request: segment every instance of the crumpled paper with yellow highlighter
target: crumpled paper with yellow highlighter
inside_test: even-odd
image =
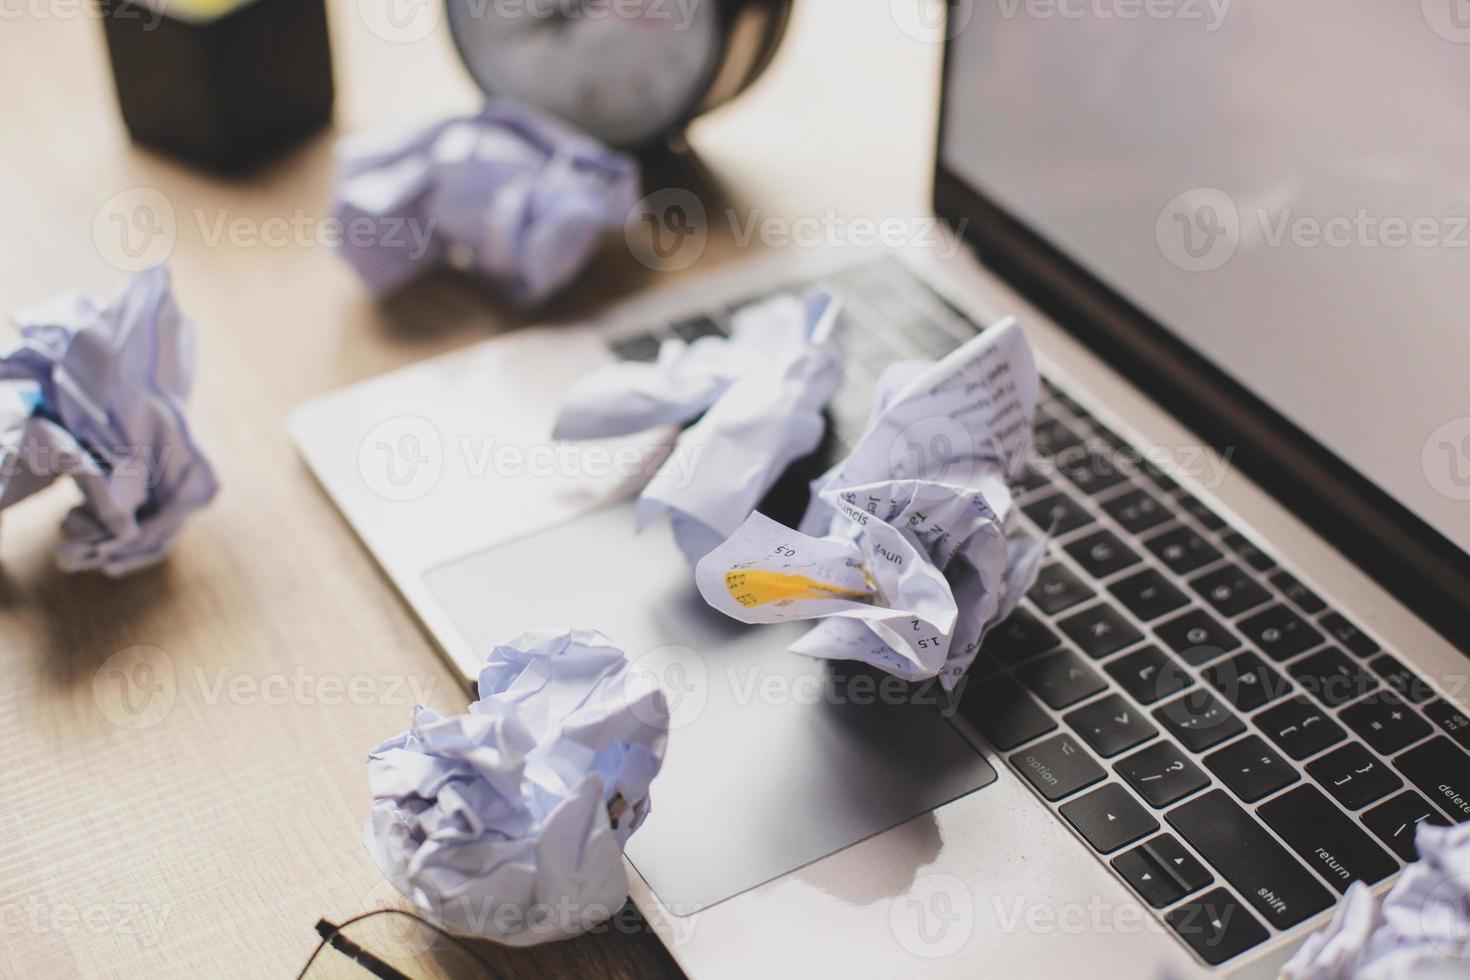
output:
[[[798,531],[756,513],[697,564],[695,581],[708,604],[746,624],[815,619],[819,621],[791,650],[811,656],[862,661],[912,682],[937,677],[946,690],[955,689],[989,629],[1007,616],[1036,578],[1045,542],[1014,536],[1011,482],[1018,477],[1029,453],[1040,381],[1029,346],[1014,318],[994,325],[939,362],[903,362],[888,369],[880,382],[870,423],[850,455],[813,484],[813,499]]]

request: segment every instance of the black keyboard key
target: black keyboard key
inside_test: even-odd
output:
[[[1291,689],[1288,682],[1255,653],[1247,651],[1202,670],[1203,678],[1240,711],[1248,713],[1289,693]]]
[[[1139,711],[1120,695],[1112,694],[1077,709],[1064,716],[1064,721],[1100,755],[1106,758],[1116,755],[1145,741],[1157,734],[1157,730]]]
[[[1333,612],[1321,618],[1320,623],[1325,629],[1353,654],[1359,657],[1367,657],[1380,652],[1381,648],[1374,640],[1340,614]]]
[[[1274,560],[1264,553],[1252,542],[1239,532],[1231,531],[1223,536],[1222,540],[1228,548],[1255,570],[1264,572],[1272,569],[1276,566]]]
[[[1279,570],[1270,576],[1271,583],[1288,599],[1309,615],[1316,615],[1327,609],[1326,603],[1293,575],[1285,570]]]
[[[1402,781],[1380,760],[1375,759],[1365,748],[1355,743],[1349,743],[1306,765],[1307,773],[1349,810],[1357,810],[1386,796],[1402,786]]]
[[[1259,815],[1305,862],[1342,894],[1354,880],[1374,884],[1397,871],[1398,864],[1348,817],[1314,786],[1304,784],[1257,808]]]
[[[1076,501],[1064,492],[1059,491],[1044,496],[1023,506],[1022,511],[1043,531],[1058,537],[1093,522],[1093,516]]]
[[[621,360],[651,362],[657,361],[661,343],[659,338],[649,333],[643,333],[610,344],[611,349]]]
[[[1017,672],[1024,683],[1052,708],[1059,709],[1075,703],[1103,690],[1107,686],[1102,677],[1072,651],[1059,651],[1024,665]]]
[[[1036,581],[1027,594],[1030,599],[1044,614],[1053,615],[1086,601],[1095,595],[1095,591],[1063,564],[1054,563],[1041,568]]]
[[[1321,644],[1325,638],[1308,621],[1299,616],[1284,604],[1276,604],[1243,619],[1237,625],[1249,640],[1275,661],[1282,662]]]
[[[1255,715],[1253,721],[1273,742],[1293,759],[1300,761],[1344,740],[1346,736],[1344,729],[1312,702],[1302,697],[1297,697]]]
[[[1265,602],[1270,598],[1269,593],[1246,572],[1237,566],[1228,564],[1189,581],[1190,587],[1225,617],[1234,617]]]
[[[1183,509],[1205,527],[1210,530],[1218,530],[1226,526],[1226,522],[1204,503],[1191,495],[1185,495],[1178,498]]]
[[[1154,710],[1153,718],[1191,752],[1200,753],[1244,731],[1244,726],[1241,720],[1205,690],[1195,690]]]
[[[1451,703],[1441,700],[1437,700],[1424,705],[1423,709],[1426,715],[1463,747],[1470,750],[1470,717]]]
[[[1012,665],[1021,663],[1060,645],[1061,637],[1025,609],[1016,609],[1013,613],[988,633],[983,641],[982,650],[998,656],[1005,662]]]
[[[1210,871],[1171,834],[1164,833],[1145,842],[1140,848],[1157,864],[1171,875],[1188,894],[1214,883],[1214,878]]]
[[[1166,494],[1180,490],[1179,484],[1169,475],[1153,464],[1146,461],[1141,465],[1141,471],[1152,483]]]
[[[1170,516],[1169,512],[1152,494],[1141,488],[1136,488],[1128,492],[1121,494],[1102,504],[1103,509],[1127,531],[1136,535],[1168,520]]]
[[[1185,893],[1180,885],[1155,864],[1150,855],[1140,846],[1111,859],[1110,865],[1147,904],[1156,909],[1170,905],[1184,897]]]
[[[1330,893],[1249,814],[1218,788],[1170,810],[1165,817],[1175,830],[1259,912],[1275,927],[1284,930],[1331,906],[1335,902]]]
[[[1179,747],[1167,741],[1159,741],[1115,763],[1115,769],[1152,807],[1163,808],[1209,785],[1209,778],[1196,764],[1187,758]]]
[[[1197,608],[1153,627],[1156,634],[1191,666],[1198,666],[1239,647],[1242,641],[1204,610]]]
[[[1265,941],[1268,936],[1266,929],[1225,889],[1218,888],[1172,910],[1165,917],[1166,923],[1209,965],[1221,964]]]
[[[1109,591],[1128,609],[1144,621],[1155,619],[1184,606],[1188,601],[1184,593],[1171,583],[1157,570],[1149,568],[1120,580],[1108,586]]]
[[[1253,803],[1300,779],[1299,774],[1258,736],[1250,735],[1206,756],[1203,762],[1226,786],[1247,803]]]
[[[1058,808],[1061,814],[1098,852],[1106,854],[1156,831],[1159,823],[1121,787],[1115,783],[1110,783]]]
[[[1397,757],[1393,763],[1417,788],[1448,814],[1456,824],[1470,819],[1470,758],[1447,738],[1437,737],[1432,740]]]
[[[1017,478],[1016,483],[1021,492],[1031,492],[1042,488],[1052,486],[1046,473],[1050,472],[1050,467],[1040,462],[1038,457],[1033,457],[1023,468],[1021,473]]]
[[[1066,550],[1090,576],[1101,579],[1139,562],[1140,557],[1108,530],[1098,530],[1066,545]]]
[[[994,745],[1002,751],[1009,750],[1055,729],[1056,723],[1016,681],[1008,677],[1001,676],[982,680],[973,680],[966,685],[958,710],[968,720]]]
[[[1081,449],[1084,441],[1062,422],[1046,413],[1039,410],[1037,422],[1033,429],[1033,444],[1037,453],[1044,456],[1054,457],[1066,449]]]
[[[1435,696],[1433,689],[1420,677],[1390,654],[1383,654],[1370,661],[1368,665],[1371,670],[1383,679],[1388,686],[1413,704],[1422,704]]]
[[[1160,533],[1145,541],[1145,546],[1161,560],[1175,574],[1183,575],[1212,562],[1222,556],[1220,552],[1189,527],[1181,524],[1174,528]]]
[[[1059,621],[1058,625],[1082,650],[1094,659],[1101,659],[1142,639],[1144,635],[1126,619],[1121,613],[1105,601]]]
[[[1157,646],[1150,645],[1118,658],[1104,668],[1133,698],[1143,704],[1148,705],[1192,686],[1193,680],[1183,668]]]
[[[707,336],[724,336],[724,331],[714,320],[707,316],[698,316],[693,318],[674,323],[671,327],[672,332],[680,338],[690,343]]]
[[[1063,733],[1010,756],[1010,764],[1049,801],[1058,800],[1103,779],[1106,774],[1101,766],[1072,735]]]
[[[1379,687],[1378,682],[1337,648],[1330,648],[1311,654],[1293,664],[1289,669],[1303,689],[1332,709],[1354,700]]]
[[[1073,448],[1062,451],[1056,458],[1058,470],[1077,488],[1090,495],[1099,493],[1127,481],[1130,470],[1126,466],[1126,461],[1123,455],[1115,452],[1101,453],[1094,450]]]
[[[1415,840],[1418,825],[1423,822],[1446,827],[1449,822],[1419,794],[1409,789],[1402,793],[1365,812],[1362,817],[1363,823],[1405,862],[1417,861],[1418,855]]]
[[[1432,727],[1411,710],[1401,699],[1385,691],[1372,695],[1342,710],[1339,714],[1340,720],[1362,738],[1374,751],[1384,755],[1395,753],[1430,734]]]
[[[1401,861],[1419,861],[1419,848],[1413,843],[1420,823],[1429,823],[1441,827],[1449,827],[1449,821],[1425,799],[1412,789],[1405,790],[1363,814],[1363,824],[1392,849]]]

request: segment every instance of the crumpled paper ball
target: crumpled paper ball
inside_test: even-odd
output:
[[[218,489],[217,477],[191,432],[184,411],[193,375],[193,333],[172,296],[167,268],[159,265],[134,277],[114,300],[105,304],[83,293],[61,296],[13,315],[23,337],[19,346],[0,357],[0,511],[46,487],[62,476],[71,476],[85,498],[64,520],[57,561],[67,571],[97,570],[118,577],[164,559],[187,518],[212,500]]]
[[[993,325],[938,362],[899,362],[880,377],[869,422],[850,454],[813,483],[809,508],[795,531],[756,512],[696,564],[696,586],[712,608],[748,624],[814,619],[817,623],[788,649],[816,658],[861,661],[912,683],[936,677],[947,692],[957,689],[989,630],[1008,616],[1036,578],[1046,545],[1017,532],[1010,484],[1019,474],[1032,444],[1032,428],[1040,382],[1028,342],[1013,319]]]
[[[1421,822],[1415,836],[1420,859],[1409,865],[1379,906],[1368,886],[1358,881],[1349,888],[1328,925],[1310,937],[1281,971],[1284,980],[1440,980],[1470,976],[1470,823],[1447,827]]]
[[[833,290],[815,287],[803,295],[781,294],[742,308],[733,318],[729,336],[706,336],[689,343],[674,337],[664,341],[656,363],[628,361],[611,364],[582,378],[566,395],[552,437],[580,439],[615,436],[700,419],[679,435],[668,458],[640,494],[635,513],[639,532],[669,513],[675,541],[691,566],[736,531],[793,462],[816,450],[826,428],[822,411],[841,383],[842,300]]]
[[[621,852],[650,811],[649,786],[662,764],[670,716],[663,692],[632,670],[625,654],[602,634],[586,629],[545,629],[528,632],[493,650],[479,676],[480,699],[470,705],[469,714],[446,717],[420,706],[408,732],[385,742],[370,754],[368,768],[374,803],[364,831],[365,846],[382,872],[428,917],[455,934],[480,936],[515,946],[573,937],[617,912],[629,897]]]
[[[621,228],[639,198],[639,170],[633,159],[539,112],[502,100],[491,100],[474,116],[448,118],[406,134],[353,136],[339,143],[335,215],[342,230],[337,248],[375,294],[388,294],[440,264],[482,274],[522,305],[538,304],[567,284],[584,267],[605,231]]]

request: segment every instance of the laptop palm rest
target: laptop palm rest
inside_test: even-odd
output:
[[[790,653],[784,648],[807,627],[802,623],[748,628],[709,609],[693,587],[692,573],[664,524],[635,537],[631,504],[620,504],[435,568],[425,575],[429,589],[477,652],[535,626],[582,626],[600,629],[660,679],[671,700],[673,722],[664,769],[653,785],[652,815],[629,842],[628,855],[660,900],[675,914],[691,914],[983,787],[996,780],[995,771],[941,714],[932,691],[901,686],[896,679]]]

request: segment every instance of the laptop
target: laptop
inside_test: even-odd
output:
[[[1425,5],[1237,0],[1226,8],[1153,4],[1141,17],[1062,16],[1063,7],[954,3],[945,55],[933,205],[964,249],[798,250],[734,263],[617,306],[593,322],[518,331],[315,400],[293,413],[291,434],[315,475],[467,685],[490,646],[527,628],[569,624],[604,630],[670,694],[673,729],[651,816],[626,849],[633,900],[689,976],[1272,976],[1356,880],[1386,891],[1413,856],[1416,826],[1470,819],[1470,729],[1465,688],[1470,562],[1470,340],[1463,216],[1470,212],[1465,51]],[[849,447],[867,419],[876,376],[897,358],[938,358],[1005,315],[1019,314],[1044,376],[1034,456],[1016,492],[1028,530],[1052,535],[1048,560],[1020,608],[989,636],[955,700],[920,684],[883,698],[871,673],[787,652],[801,626],[744,627],[706,608],[665,526],[635,536],[630,501],[673,434],[574,446],[548,440],[561,395],[576,378],[618,358],[652,358],[661,339],[723,333],[742,305],[820,281],[846,301],[846,382],[830,404],[828,439],[762,506],[778,520],[796,520],[806,480]]]

